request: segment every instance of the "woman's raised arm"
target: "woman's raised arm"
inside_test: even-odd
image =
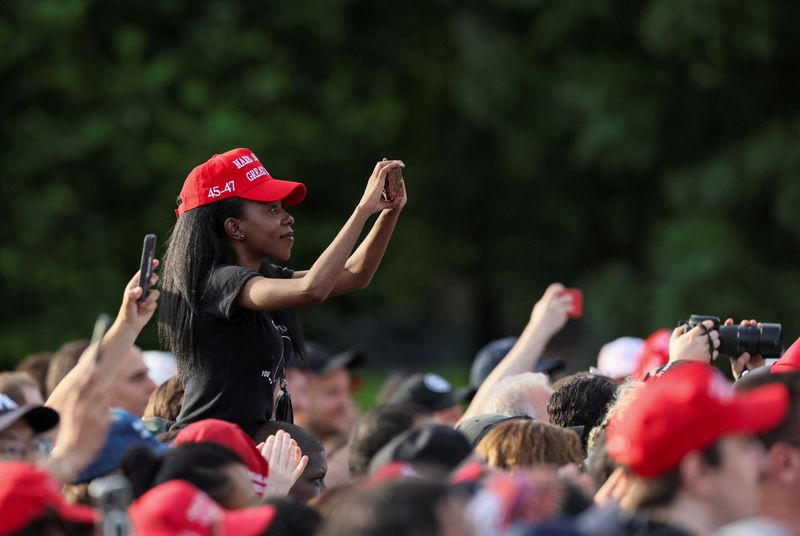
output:
[[[363,196],[356,209],[331,243],[307,272],[301,272],[297,278],[283,279],[260,277],[254,277],[245,284],[236,299],[236,305],[247,309],[267,311],[286,309],[321,302],[332,294],[349,261],[350,255],[367,220],[370,216],[387,208],[387,203],[381,197],[387,172],[391,169],[403,166],[402,162],[385,160],[377,163],[369,180]],[[385,234],[373,229],[369,236]],[[382,256],[382,251],[374,264],[375,270]],[[385,238],[383,252],[391,232]],[[394,222],[390,226],[393,231]],[[395,205],[390,205],[393,211]]]

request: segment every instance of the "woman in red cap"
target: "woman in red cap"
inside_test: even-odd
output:
[[[360,202],[338,234],[308,271],[293,271],[282,266],[289,259],[294,241],[293,218],[285,208],[303,201],[306,191],[304,184],[273,179],[250,149],[235,149],[214,157],[194,169],[186,179],[178,201],[178,219],[168,239],[161,273],[162,297],[158,327],[162,342],[176,357],[186,396],[177,422],[179,426],[206,418],[216,418],[234,422],[251,435],[259,425],[272,418],[275,389],[291,356],[303,354],[302,335],[292,309],[365,287],[378,267],[406,199],[404,184],[389,201],[383,194],[387,173],[404,165],[399,161],[382,160],[376,164]],[[354,253],[353,248],[370,215],[380,213],[368,236]]]

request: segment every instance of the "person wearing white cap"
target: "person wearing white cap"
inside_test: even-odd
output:
[[[609,377],[620,383],[626,379],[635,369],[639,359],[643,352],[644,342],[642,339],[633,337],[619,337],[603,346],[598,354],[597,368],[592,367],[589,372]]]

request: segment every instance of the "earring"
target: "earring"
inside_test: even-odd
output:
[[[240,234],[239,239],[242,240],[246,237],[245,236],[244,234]]]

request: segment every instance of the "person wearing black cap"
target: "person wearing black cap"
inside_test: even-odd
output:
[[[0,460],[12,460],[35,461],[36,454],[46,454],[45,443],[40,439],[40,435],[55,428],[59,422],[58,412],[40,405],[33,405],[19,406],[12,400],[4,394],[0,394]]]
[[[305,348],[306,358],[304,362],[294,361],[289,366],[299,369],[307,382],[306,396],[304,400],[297,400],[293,389],[294,419],[296,424],[310,431],[325,445],[327,453],[337,439],[348,434],[356,419],[356,410],[352,395],[352,380],[349,369],[360,365],[363,361],[363,354],[355,349],[333,354],[318,344],[306,343]]]
[[[418,373],[410,376],[399,383],[387,400],[387,404],[402,404],[413,403],[424,407],[430,411],[435,421],[444,424],[455,426],[461,418],[463,413],[461,404],[469,393],[469,388],[455,390],[447,380],[437,374],[431,373]]]
[[[406,462],[411,464],[430,467],[435,466],[451,471],[457,467],[473,453],[473,449],[464,435],[449,426],[433,423],[409,429],[393,439],[378,451],[373,457],[369,466],[369,474],[373,475],[388,465],[394,462]]]

